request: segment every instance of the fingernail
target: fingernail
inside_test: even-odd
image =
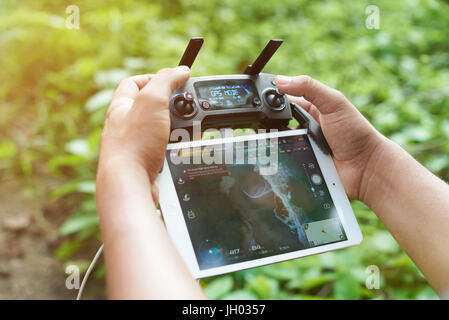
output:
[[[190,68],[184,65],[182,65],[175,68],[181,72],[185,73],[190,72]]]
[[[275,80],[277,84],[282,85],[288,85],[291,81],[291,77],[284,76],[282,75],[278,75]]]

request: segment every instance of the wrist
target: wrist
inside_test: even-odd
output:
[[[100,226],[103,242],[113,246],[116,241],[122,241],[134,237],[135,231],[140,229],[143,225],[160,220],[160,216],[156,214],[156,205],[152,196],[152,186],[146,170],[142,165],[131,158],[120,156],[112,157],[104,158],[99,164],[96,182],[96,196],[97,210],[100,220]]]
[[[105,202],[109,202],[110,196],[112,194],[122,197],[124,193],[129,193],[129,191],[134,190],[134,195],[141,194],[149,196],[151,195],[151,183],[147,171],[141,163],[132,157],[124,155],[102,158],[99,162],[96,179],[96,192],[97,202],[104,200]]]
[[[363,202],[371,208],[377,203],[384,201],[391,192],[391,188],[393,184],[393,176],[400,168],[404,154],[408,154],[403,149],[394,142],[379,134],[378,140],[367,163],[361,179],[359,195],[359,200]]]
[[[111,155],[112,154],[104,154],[100,153],[97,171],[97,180],[99,176],[107,176],[111,175],[116,176],[127,175],[135,173],[144,174],[148,176],[147,170],[140,160],[135,156],[125,151],[123,153]]]

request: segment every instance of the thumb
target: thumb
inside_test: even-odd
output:
[[[186,82],[190,75],[190,69],[186,66],[179,66],[175,68],[167,68],[161,70],[151,78],[151,79],[140,92],[137,99],[139,98],[145,101],[144,105],[157,105],[158,107],[162,106],[168,108],[169,99],[174,90],[178,89],[180,87]]]
[[[280,76],[276,76],[275,82],[278,89],[287,94],[299,97],[303,97],[317,107],[321,114],[329,114],[351,106],[351,103],[346,99],[342,93],[325,85],[309,76],[302,75],[294,77]]]

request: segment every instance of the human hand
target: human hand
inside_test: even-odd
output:
[[[365,202],[366,195],[369,178],[375,171],[376,163],[388,140],[377,131],[350,102],[341,92],[331,88],[308,76],[287,77],[278,75],[275,80],[277,88],[288,95],[289,101],[297,104],[308,112],[320,125],[333,154],[335,164],[344,187],[350,198],[357,199]]]
[[[152,188],[153,201],[157,202],[157,188],[154,182],[162,166],[170,132],[170,122],[168,104],[172,92],[183,85],[190,75],[190,69],[184,65],[176,68],[160,70],[156,75],[140,75],[128,78],[122,81],[118,87],[106,114],[106,118],[101,140],[98,172],[100,173],[109,166],[112,166],[112,171],[118,171],[117,167],[124,168],[139,166],[144,168],[149,178]]]
[[[97,180],[96,199],[107,270],[106,275],[109,297],[113,299],[204,299],[205,296],[200,286],[194,279],[171,241],[161,217],[155,213],[158,200],[158,189],[155,183],[156,177],[162,166],[170,133],[170,122],[168,106],[170,96],[174,90],[183,85],[190,75],[189,67],[178,67],[173,69],[164,69],[153,75],[140,75],[123,80],[117,89],[107,113],[101,141]],[[141,278],[145,274],[144,282]]]

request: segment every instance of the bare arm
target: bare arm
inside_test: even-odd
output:
[[[362,186],[362,200],[376,213],[398,242],[420,269],[437,293],[446,295],[449,288],[449,186],[425,168],[400,147],[391,141],[386,141],[384,145],[372,159],[371,169],[366,174]]]
[[[158,190],[154,181],[162,165],[169,133],[168,99],[172,91],[183,84],[189,76],[189,69],[164,69],[154,76],[147,75],[137,76],[124,80],[117,89],[115,96],[109,108],[102,137],[97,179],[97,204],[104,247],[107,274],[108,296],[113,299],[201,299],[205,297],[199,285],[193,278],[177,252],[167,232],[160,216],[156,214],[156,204],[158,200]]]
[[[349,101],[339,92],[307,76],[289,77],[276,77],[277,87],[289,95],[290,101],[295,102],[307,111],[320,123],[324,134],[333,152],[334,161],[343,184],[350,197],[364,202],[376,213],[399,243],[421,270],[431,285],[440,295],[448,293],[449,287],[449,186],[421,165],[400,147],[377,132]]]

